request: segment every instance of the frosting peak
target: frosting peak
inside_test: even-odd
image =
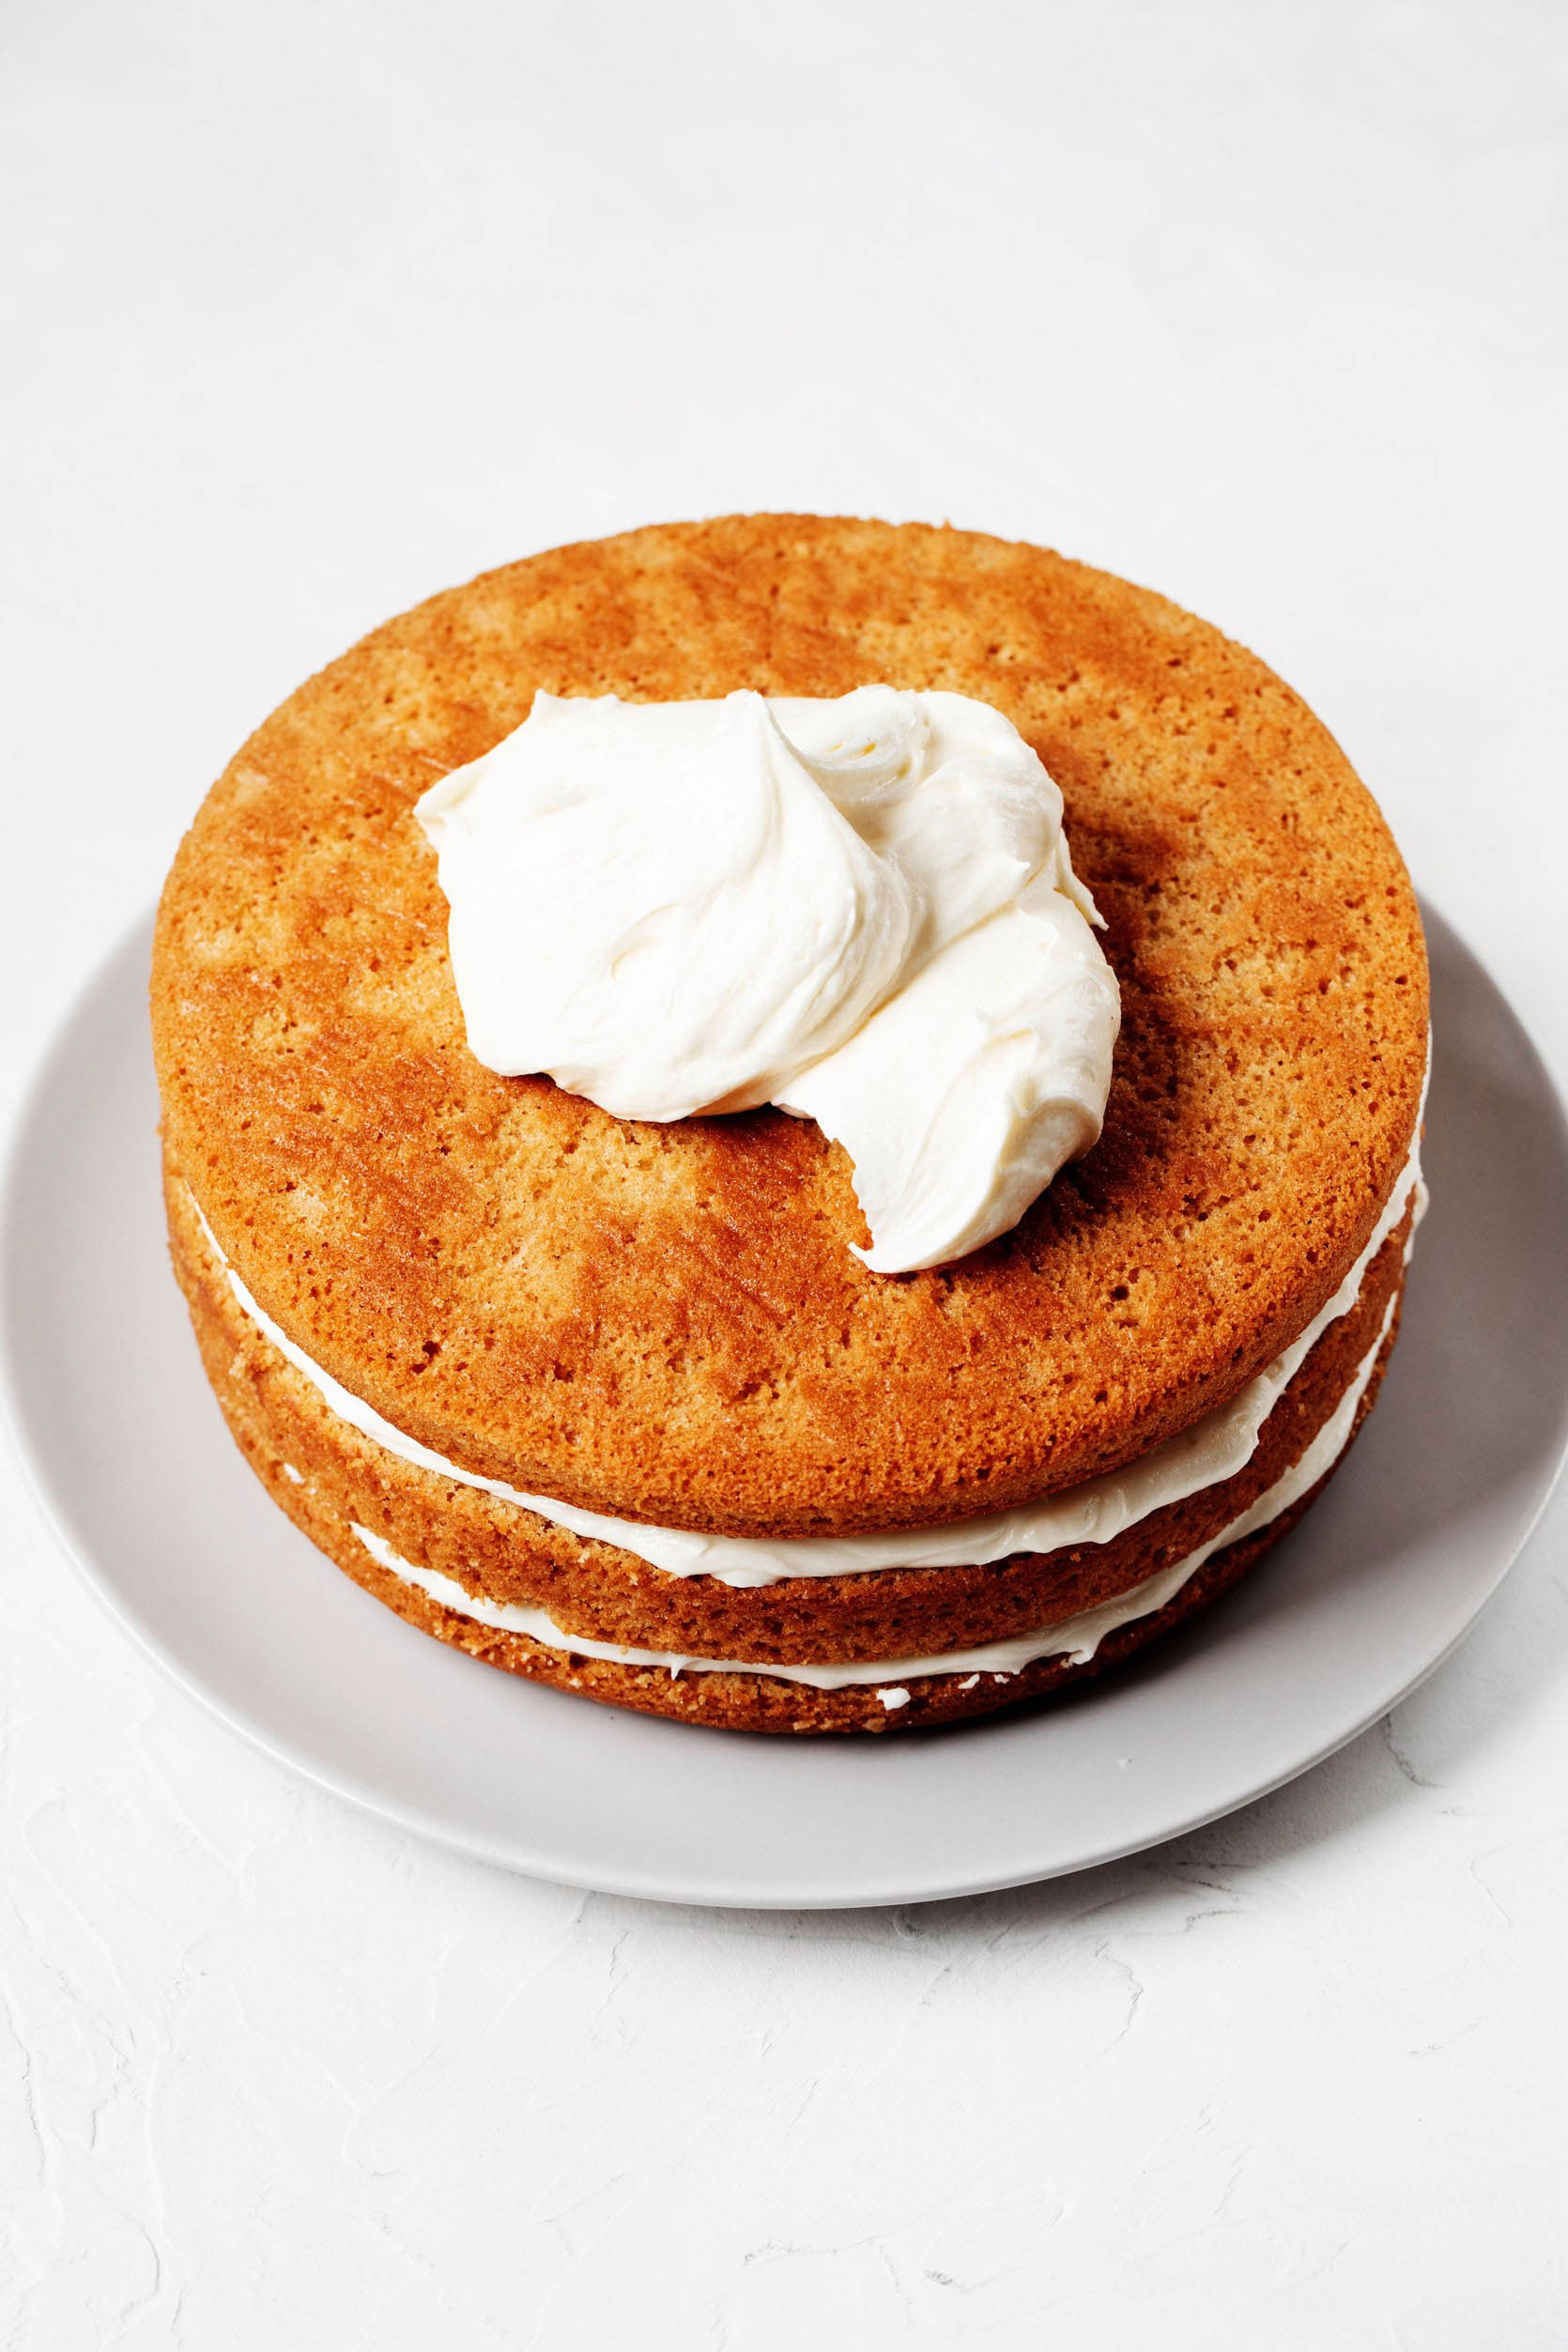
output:
[[[735,693],[721,700],[649,704],[538,695],[524,726],[423,795],[415,813],[438,854],[453,965],[471,1051],[503,1074],[545,1073],[619,1117],[662,1121],[776,1102],[844,1144],[873,1238],[865,1262],[881,1272],[945,1263],[1010,1228],[1060,1166],[1099,1136],[1119,1019],[1119,991],[1089,926],[1099,918],[1070,866],[1058,788],[1007,719],[971,697],[870,685],[832,700]]]

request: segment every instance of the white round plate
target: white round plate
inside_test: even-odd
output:
[[[1433,919],[1436,1053],[1425,1152],[1434,1202],[1416,1253],[1402,1342],[1369,1428],[1323,1501],[1232,1596],[1145,1659],[1064,1700],[953,1730],[855,1740],[789,1740],[711,1732],[593,1705],[499,1673],[418,1633],[350,1583],[277,1513],[230,1441],[204,1379],[163,1242],[145,990],[149,933],[143,926],[102,968],[56,1038],[19,1127],[3,1215],[4,1333],[10,1409],[23,1455],[64,1545],[114,1613],[186,1688],[262,1747],[319,1783],[416,1831],[498,1864],[604,1891],[724,1906],[853,1906],[956,1896],[1066,1873],[1161,1841],[1259,1797],[1348,1742],[1412,1688],[1458,1641],[1501,1577],[1542,1508],[1563,1446],[1568,1376],[1568,1137],[1549,1080],[1506,1004],[1450,928]]]

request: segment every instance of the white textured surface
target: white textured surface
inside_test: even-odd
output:
[[[1550,7],[794,8],[115,8],[22,1],[0,34],[0,193],[10,220],[4,313],[24,357],[0,387],[21,479],[4,539],[8,763],[0,807],[1,1081],[8,1102],[69,991],[155,888],[182,821],[248,724],[353,634],[432,586],[528,548],[656,516],[770,503],[942,516],[1052,541],[1163,587],[1254,644],[1317,704],[1385,801],[1424,886],[1487,958],[1562,1075],[1561,817],[1565,31]],[[424,1849],[287,1778],[166,1689],[77,1591],[4,1462],[0,2342],[36,2352],[654,2344],[712,2352],[914,2341],[1108,2347],[1552,2347],[1563,2340],[1561,1964],[1568,1916],[1568,1512],[1560,1501],[1471,1642],[1388,1727],[1290,1791],[1161,1853],[1043,1889],[904,1914],[790,1918],[683,1914],[532,1886]]]

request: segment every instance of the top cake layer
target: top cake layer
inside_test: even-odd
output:
[[[1408,877],[1376,807],[1324,728],[1258,660],[1165,600],[1046,552],[957,531],[799,517],[746,517],[643,530],[507,566],[385,625],[303,687],[256,732],[212,791],[178,853],[161,908],[153,981],[155,1043],[169,1150],[248,1288],[313,1359],[398,1426],[464,1467],[592,1511],[736,1533],[794,1535],[946,1521],[1032,1499],[1124,1462],[1231,1394],[1307,1326],[1360,1253],[1407,1155],[1418,1112],[1427,1022],[1425,955]],[[620,1122],[542,1079],[498,1077],[467,1050],[433,857],[410,812],[424,788],[522,722],[535,690],[669,700],[733,691],[828,697],[876,681],[976,695],[1011,717],[1063,788],[1074,861],[1106,917],[1124,1015],[1104,1133],[1006,1237],[949,1268],[894,1277],[869,1272],[848,1246],[867,1239],[842,1150],[775,1110],[661,1126]]]

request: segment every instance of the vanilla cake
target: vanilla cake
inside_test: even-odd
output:
[[[177,857],[160,909],[151,992],[171,1245],[210,1382],[238,1443],[280,1506],[341,1569],[423,1630],[510,1671],[610,1702],[719,1727],[798,1732],[897,1729],[986,1714],[1104,1669],[1225,1591],[1307,1508],[1367,1415],[1393,1344],[1419,1192],[1418,1143],[1427,1050],[1427,964],[1409,878],[1376,806],[1322,725],[1258,659],[1160,596],[1039,549],[951,530],[796,515],[649,528],[511,564],[387,623],[302,687],[253,736],[208,795]],[[822,1122],[774,1106],[656,1117],[618,1115],[543,1074],[495,1069],[471,1049],[436,853],[416,807],[561,697],[663,707],[746,696],[826,702],[874,686],[982,704],[1007,722],[1053,780],[1121,1007],[1101,1125],[1006,1229],[942,1263],[880,1271],[851,1156]],[[520,931],[550,907],[545,877],[515,904]]]

